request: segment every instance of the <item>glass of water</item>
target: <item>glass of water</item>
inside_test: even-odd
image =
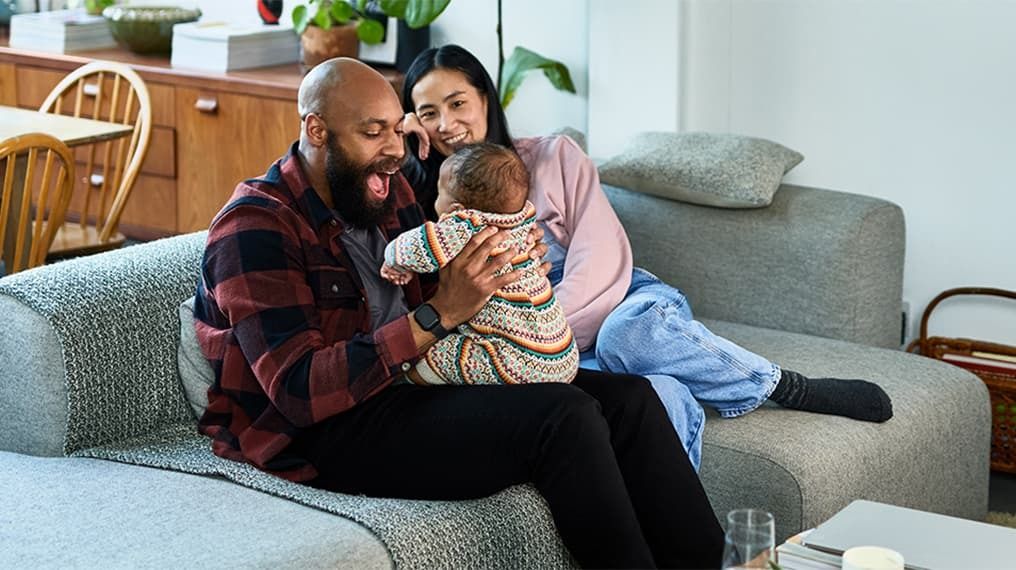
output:
[[[770,562],[775,560],[775,528],[773,515],[766,511],[754,509],[739,509],[728,512],[722,569],[747,568],[770,568]]]

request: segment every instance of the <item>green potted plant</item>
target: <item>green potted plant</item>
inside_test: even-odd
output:
[[[576,90],[569,71],[566,65],[558,60],[554,60],[520,46],[516,47],[506,62],[504,55],[502,19],[502,0],[497,1],[497,19],[498,61],[497,88],[501,98],[502,107],[506,109],[511,102],[517,90],[530,71],[540,70],[556,89],[575,94]]]
[[[429,25],[444,11],[451,0],[381,0],[373,3],[366,0],[308,0],[306,5],[296,5],[292,12],[294,28],[301,37],[303,65],[309,68],[329,58],[342,56],[357,57],[359,42],[376,45],[384,40],[385,28],[381,23],[367,14],[370,5],[384,15],[402,20],[413,30]]]

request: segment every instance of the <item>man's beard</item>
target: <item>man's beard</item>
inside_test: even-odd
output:
[[[366,179],[373,173],[397,169],[400,165],[400,161],[390,160],[380,160],[363,166],[355,164],[346,156],[338,145],[335,133],[329,130],[327,137],[325,173],[334,207],[344,222],[358,229],[364,229],[377,226],[394,210],[394,193],[390,189],[385,199],[380,202],[371,198]]]

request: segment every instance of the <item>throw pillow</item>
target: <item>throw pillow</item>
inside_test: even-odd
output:
[[[207,406],[207,392],[214,382],[214,372],[211,366],[205,358],[198,342],[195,329],[193,312],[195,298],[191,297],[181,303],[179,307],[180,329],[180,342],[178,348],[178,372],[185,396],[197,420],[202,416]]]
[[[681,133],[646,132],[637,134],[621,154],[608,160],[599,167],[600,178],[604,183],[670,199],[723,208],[757,208],[769,205],[785,174],[804,159],[800,153],[769,140],[738,135],[699,132]]]

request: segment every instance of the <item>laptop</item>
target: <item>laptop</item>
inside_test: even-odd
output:
[[[802,541],[805,546],[829,553],[840,554],[854,546],[871,545],[889,548],[903,554],[906,568],[913,570],[996,570],[1016,568],[1016,530],[995,525],[864,500],[856,500],[806,536]]]

